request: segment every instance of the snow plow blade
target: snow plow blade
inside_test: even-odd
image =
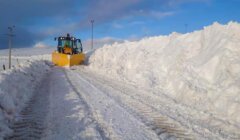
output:
[[[65,67],[65,66],[68,67],[76,65],[79,65],[83,63],[85,59],[85,54],[82,53],[70,55],[68,54],[64,54],[56,52],[53,52],[52,55],[52,61],[55,65]]]

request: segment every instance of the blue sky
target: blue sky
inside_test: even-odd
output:
[[[94,28],[94,37],[99,40],[103,38],[124,39],[137,39],[148,36],[165,35],[174,32],[178,32],[183,33],[201,29],[205,26],[209,25],[216,21],[225,24],[230,21],[235,21],[240,22],[240,0],[0,0],[0,49],[7,48],[7,39],[5,35],[8,32],[7,27],[13,25],[17,26],[14,30],[16,35],[14,38],[14,47],[32,47],[35,43],[41,42],[51,46],[55,45],[53,38],[67,33],[71,33],[84,41],[91,39],[91,27],[90,20],[95,19]]]

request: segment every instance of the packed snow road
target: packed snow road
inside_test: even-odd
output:
[[[100,75],[95,74],[80,66],[75,68],[67,69],[54,67],[46,76],[40,85],[36,88],[36,92],[34,96],[29,102],[27,107],[22,111],[18,121],[14,123],[12,127],[15,133],[7,139],[40,139],[47,140],[60,139],[64,140],[71,139],[102,139],[106,140],[111,139],[135,140],[156,139],[234,139],[238,139],[240,135],[231,134],[223,130],[219,133],[218,128],[207,126],[197,119],[192,118],[187,113],[189,108],[184,107],[165,97],[156,95],[152,93],[146,93],[136,86],[127,84],[123,81],[112,80]],[[213,120],[218,122],[218,119]]]
[[[74,88],[78,86],[79,91],[85,96],[85,100],[92,106],[93,110],[97,111],[96,114],[98,113],[98,116],[101,116],[107,127],[115,133],[115,137],[122,139],[171,139],[180,138],[193,139],[193,136],[186,131],[182,129],[179,125],[171,123],[168,118],[158,113],[156,109],[151,106],[144,103],[139,100],[134,98],[129,92],[138,92],[138,90],[133,91],[129,90],[129,86],[118,83],[114,81],[109,81],[105,79],[107,78],[94,76],[94,73],[87,73],[83,71],[74,72],[70,70],[67,74],[75,85],[74,84]]]
[[[66,77],[63,69],[59,68],[53,68],[46,76],[43,80],[41,84],[36,88],[36,92],[34,97],[30,101],[25,109],[21,112],[21,116],[19,116],[19,121],[15,122],[12,127],[14,134],[6,139],[12,139],[16,140],[21,139],[38,139],[55,140],[82,139],[107,139],[106,135],[98,123],[93,117],[93,115],[88,106],[85,102],[78,94],[74,87],[71,86]]]
[[[37,87],[35,95],[29,102],[27,107],[22,111],[18,121],[13,124],[12,129],[14,130],[14,134],[6,139],[42,139],[47,140],[60,139],[64,140],[73,139],[79,140],[80,139],[105,139],[103,140],[112,139],[156,139],[157,137],[154,133],[145,128],[143,124],[139,122],[126,111],[105,95],[101,95],[101,91],[93,88],[82,78],[78,75],[72,73],[71,70],[65,70],[61,68],[54,68],[47,75],[42,82],[42,84]],[[104,116],[101,116],[102,112]]]
[[[95,89],[100,92],[103,96],[107,96],[109,99],[107,100],[114,100],[114,103],[121,107],[145,126],[148,129],[155,133],[159,139],[216,139],[240,139],[239,126],[224,120],[221,118],[212,114],[208,114],[207,112],[202,112],[192,107],[177,102],[163,93],[159,94],[163,91],[156,91],[140,87],[134,83],[130,83],[126,81],[122,80],[118,81],[115,77],[109,78],[109,76],[100,75],[100,74],[89,71],[89,69],[84,67],[79,67],[74,71],[70,71],[70,74],[75,81],[72,82],[80,84],[83,83],[87,83],[91,87],[86,89]],[[86,96],[93,96],[90,91]],[[79,89],[84,89],[84,87],[80,87]],[[95,96],[99,97],[99,93]],[[91,99],[87,102],[91,103]],[[84,91],[81,93],[85,93]],[[79,80],[82,79],[83,81]]]

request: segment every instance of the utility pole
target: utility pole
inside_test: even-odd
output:
[[[9,69],[11,69],[11,56],[12,42],[12,37],[14,36],[13,32],[13,28],[15,28],[15,26],[11,26],[13,27],[8,27],[9,31],[10,32],[6,35],[8,35],[9,43]]]
[[[94,20],[89,21],[91,22],[92,28],[92,36],[91,47],[91,51],[93,48],[93,28]]]

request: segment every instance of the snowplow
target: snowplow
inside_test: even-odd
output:
[[[52,60],[53,64],[58,65],[56,66],[68,67],[76,65],[79,65],[83,63],[85,59],[85,55],[83,52],[81,40],[71,36],[68,33],[66,37],[62,36],[55,38],[55,42],[57,39],[58,43],[57,50],[52,53]]]

